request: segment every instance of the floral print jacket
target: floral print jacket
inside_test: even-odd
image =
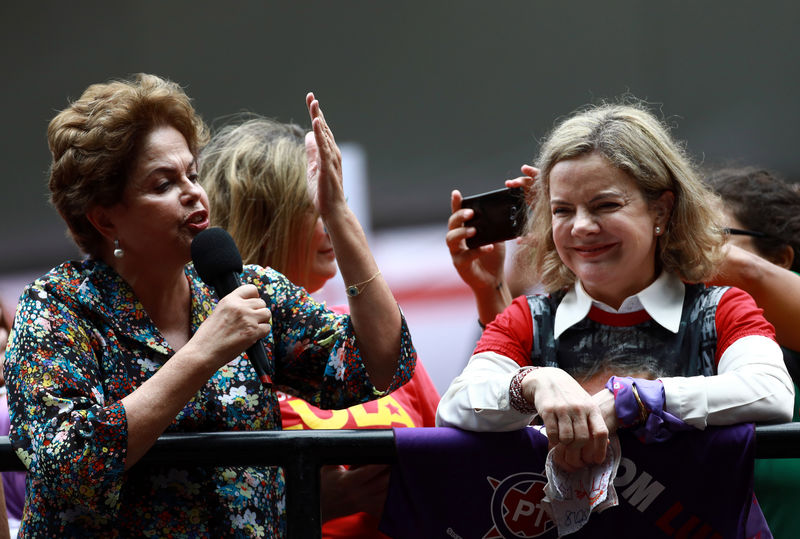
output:
[[[125,536],[182,537],[281,537],[285,534],[282,475],[269,467],[219,467],[197,468],[141,463],[124,472],[127,442],[126,412],[120,400],[153,375],[174,353],[146,313],[128,284],[103,261],[89,259],[61,264],[26,288],[21,297],[6,358],[12,445],[28,469],[27,497],[20,537],[121,537]],[[349,317],[331,312],[274,270],[246,265],[241,280],[258,286],[272,314],[272,331],[264,341],[275,387],[325,408],[341,408],[381,396],[406,383],[413,373],[416,357],[404,318],[398,368],[391,386],[381,394],[371,385],[359,354]],[[275,392],[263,388],[244,354],[217,371],[174,420],[166,432],[186,432],[281,429],[280,412]],[[184,270],[191,288],[192,334],[209,315],[218,300],[189,264]]]

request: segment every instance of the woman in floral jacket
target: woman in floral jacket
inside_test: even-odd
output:
[[[163,432],[188,432],[280,429],[279,408],[273,387],[288,390],[325,408],[343,407],[382,395],[404,384],[412,374],[416,357],[402,315],[378,271],[363,234],[342,194],[340,153],[317,102],[310,93],[307,102],[320,154],[312,172],[318,184],[315,204],[328,229],[346,282],[353,283],[349,316],[334,314],[273,270],[247,265],[241,277],[243,285],[220,299],[198,277],[190,260],[191,241],[208,226],[208,199],[197,178],[197,157],[208,132],[178,85],[152,75],[139,75],[133,80],[94,85],[50,122],[48,137],[53,159],[50,180],[51,200],[68,225],[71,236],[89,257],[64,263],[30,285],[21,296],[7,357],[12,444],[28,468],[27,500],[20,535],[24,537],[148,536],[277,537],[284,535],[281,477],[271,467],[200,467],[136,464]],[[243,352],[258,339],[264,340],[271,385],[260,381]]]

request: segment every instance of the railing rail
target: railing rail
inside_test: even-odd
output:
[[[319,494],[319,467],[328,464],[346,464],[391,463],[396,460],[393,430],[384,429],[374,430],[324,430],[224,432],[163,434],[141,461],[151,463],[180,462],[181,466],[264,465],[283,466],[286,482],[287,525],[290,537],[314,538],[320,536]],[[771,425],[756,426],[756,458],[800,458],[800,422]],[[26,470],[13,451],[7,437],[0,437],[0,471]]]

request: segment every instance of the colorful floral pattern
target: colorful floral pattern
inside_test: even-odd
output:
[[[154,374],[174,353],[150,319],[126,282],[105,263],[91,259],[63,264],[28,286],[21,297],[6,359],[11,425],[10,440],[28,469],[27,502],[20,537],[117,537],[131,534],[148,537],[281,537],[285,532],[282,474],[274,468],[256,467],[187,468],[141,463],[125,473],[127,429],[125,410],[120,400]],[[272,269],[247,265],[241,280],[258,286],[273,315],[271,332],[264,341],[275,386],[324,408],[342,408],[386,394],[404,384],[413,373],[416,357],[404,319],[399,364],[394,380],[385,393],[372,387],[360,358],[349,316],[334,314]],[[280,411],[274,391],[264,391],[244,354],[217,371],[177,417],[166,432],[188,432],[280,429]],[[185,269],[192,291],[192,332],[210,315],[218,298],[202,283],[191,264]]]

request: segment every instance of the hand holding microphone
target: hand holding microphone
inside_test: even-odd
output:
[[[235,243],[230,235],[224,229],[215,227],[201,231],[194,239],[191,246],[191,253],[195,268],[203,281],[209,286],[214,288],[221,300],[242,285],[239,276],[243,269],[241,256]],[[272,385],[271,374],[263,341],[259,339],[247,349],[247,355],[256,372],[259,379],[266,388]]]

